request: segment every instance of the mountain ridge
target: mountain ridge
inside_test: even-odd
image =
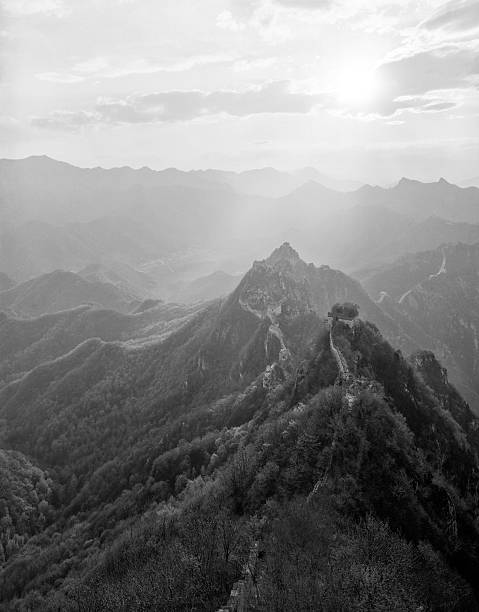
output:
[[[408,360],[385,340],[376,326],[361,319],[352,324],[334,323],[334,340],[353,378],[372,381],[347,401],[323,308],[339,296],[367,300],[357,282],[334,270],[305,263],[291,246],[285,243],[264,260],[255,262],[231,296],[207,305],[166,338],[143,348],[91,338],[55,361],[48,362],[0,390],[5,443],[47,466],[41,514],[32,515],[31,532],[22,532],[22,522],[14,523],[23,537],[10,540],[1,583],[4,600],[74,611],[78,598],[91,608],[121,609],[121,601],[165,602],[170,609],[181,607],[186,587],[188,606],[205,598],[219,608],[237,579],[255,541],[261,549],[257,564],[258,598],[265,605],[280,593],[283,606],[297,601],[306,610],[310,601],[325,598],[350,610],[359,591],[380,606],[387,602],[398,610],[463,602],[466,610],[474,610],[479,535],[474,519],[479,422],[451,385],[433,354],[419,350]],[[354,577],[372,569],[392,577],[391,583],[377,582],[373,593]],[[336,568],[334,585],[322,569],[325,559],[349,559],[344,577]],[[300,554],[302,575],[313,585],[300,596],[291,563]],[[170,569],[191,555],[195,561],[178,578],[178,588],[171,590]],[[13,488],[27,498],[31,468],[27,463]],[[219,532],[232,544],[227,558],[220,554]],[[20,569],[27,554],[35,556],[35,572]],[[276,580],[272,567],[280,568],[283,588]],[[292,533],[301,534],[312,546],[297,541]],[[55,559],[55,584],[48,580]],[[15,516],[15,501],[7,498]]]
[[[0,308],[20,317],[33,317],[73,308],[88,303],[93,303],[98,306],[126,312],[131,309],[135,301],[135,296],[128,294],[110,283],[93,280],[87,280],[73,272],[61,270],[56,270],[14,286],[10,289],[0,292]]]

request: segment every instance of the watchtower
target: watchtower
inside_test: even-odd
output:
[[[332,319],[333,323],[339,320],[347,322],[351,322],[355,320],[359,315],[359,305],[349,302],[341,303],[335,303],[330,312],[328,312],[328,317]]]

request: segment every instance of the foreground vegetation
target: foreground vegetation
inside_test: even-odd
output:
[[[341,329],[337,338],[357,375],[367,375],[381,384],[385,394],[363,391],[351,409],[343,400],[341,389],[333,384],[337,373],[324,331],[298,369],[285,378],[279,370],[265,383],[261,376],[243,391],[170,417],[139,440],[85,478],[84,454],[76,465],[74,453],[68,466],[61,460],[44,471],[25,463],[16,463],[17,483],[11,484],[1,510],[3,558],[0,582],[3,610],[214,610],[227,600],[232,584],[239,579],[253,542],[259,542],[260,556],[254,572],[256,608],[262,610],[457,610],[476,610],[474,587],[479,565],[477,446],[476,420],[448,382],[435,376],[436,360],[415,358],[425,368],[416,370],[385,342],[373,326],[361,323],[355,330]],[[86,420],[84,427],[96,427],[95,420]]]

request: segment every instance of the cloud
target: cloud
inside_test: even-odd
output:
[[[441,112],[447,110],[451,110],[451,109],[456,107],[458,105],[454,102],[440,102],[434,103],[435,102],[427,104],[423,107],[423,111],[430,112]]]
[[[168,64],[162,64],[142,58],[120,61],[105,57],[95,57],[75,64],[70,71],[65,73],[51,72],[39,73],[34,76],[40,80],[61,83],[76,83],[90,79],[108,79],[119,78],[132,75],[142,75],[163,72],[171,73],[188,71],[200,66],[233,62],[238,58],[225,54],[199,55],[183,58]]]
[[[70,13],[70,11],[63,0],[3,0],[2,5],[2,9],[15,16],[25,16],[43,14],[54,16],[60,18]]]
[[[437,49],[421,52],[392,61],[383,63],[377,70],[378,76],[385,85],[389,94],[393,97],[404,95],[425,93],[429,91],[471,86],[471,78],[479,75],[479,55],[476,50],[448,45]]]
[[[333,4],[333,0],[274,0],[275,3],[290,8],[294,8],[316,10],[322,10],[330,8]]]
[[[245,72],[255,70],[268,69],[275,65],[279,64],[279,58],[275,57],[266,57],[264,58],[251,58],[253,59],[244,58],[237,60],[233,65],[233,70],[236,72]]]
[[[66,130],[74,130],[89,125],[153,123],[187,121],[201,117],[223,115],[238,117],[245,117],[250,115],[283,113],[292,114],[307,114],[316,106],[325,103],[326,95],[291,92],[289,82],[282,81],[269,83],[243,91],[222,90],[210,92],[196,91],[170,91],[130,96],[124,99],[99,99],[93,111],[71,112],[67,111],[56,111],[44,117],[34,117],[30,122],[36,127]]]
[[[457,103],[453,101],[443,101],[439,99],[425,96],[415,96],[409,97],[405,96],[391,102],[389,108],[385,108],[383,114],[387,116],[392,116],[400,114],[405,111],[415,113],[433,113],[446,111],[456,107]]]
[[[243,91],[221,90],[208,93],[197,91],[173,91],[135,96],[120,102],[100,102],[96,107],[105,118],[112,120],[131,118],[142,121],[171,121],[188,120],[207,115],[226,114],[232,116],[242,117],[256,114],[273,113],[289,113],[302,114],[310,112],[314,106],[322,102],[322,96],[303,93],[294,93],[290,91],[289,83],[285,81],[269,83]]]
[[[208,92],[197,90],[169,91],[131,95],[123,98],[100,98],[93,109],[75,112],[63,110],[53,112],[46,116],[32,118],[32,124],[37,127],[66,130],[77,130],[85,126],[98,125],[165,123],[188,121],[203,117],[226,115],[236,117],[276,113],[306,114],[316,107],[321,107],[335,114],[371,119],[375,117],[394,118],[404,113],[424,113],[443,112],[453,108],[461,102],[461,91],[474,85],[474,77],[479,74],[479,60],[475,51],[450,45],[439,49],[415,54],[386,62],[376,68],[376,79],[381,85],[379,91],[368,100],[358,104],[343,103],[331,92],[316,93],[293,91],[289,81],[277,81],[241,91],[233,90],[220,90]],[[94,61],[82,67],[85,71],[103,63]],[[48,78],[57,78],[56,74]]]
[[[80,62],[76,63],[73,67],[73,71],[80,74],[85,75],[90,75],[95,76],[99,75],[110,68],[111,60],[106,57],[99,56],[95,57],[92,57]]]
[[[436,97],[422,96],[402,96],[395,99],[386,99],[361,109],[354,109],[342,108],[338,110],[333,108],[332,112],[339,115],[367,120],[373,120],[379,118],[387,119],[389,120],[398,118],[406,113],[418,114],[423,113],[435,113],[444,112],[452,109],[458,106],[458,102],[454,100],[445,100]],[[403,121],[388,121],[389,124],[403,123]]]
[[[82,82],[84,78],[80,76],[72,74],[52,72],[46,72],[44,73],[40,73],[36,75],[36,78],[40,80],[49,82],[67,84]]]
[[[428,30],[435,30],[440,29],[455,32],[470,31],[468,30],[479,28],[479,2],[476,0],[454,0],[446,4],[437,12],[431,17],[423,22],[420,26]]]
[[[219,28],[229,30],[236,32],[244,30],[246,28],[246,24],[238,21],[234,17],[230,10],[226,10],[217,15],[216,24]]]
[[[321,10],[328,9],[335,4],[339,0],[234,0],[234,4],[238,10],[246,10],[248,11],[253,10],[260,6],[264,6],[268,4],[271,4],[284,7],[303,10],[303,9],[312,10]]]
[[[98,114],[96,113],[83,111],[59,111],[52,111],[47,117],[33,117],[31,120],[31,125],[35,127],[44,128],[48,128],[58,130],[71,131],[75,131],[82,127],[96,124],[98,121]]]
[[[479,85],[479,53],[472,48],[463,48],[453,45],[448,45],[440,48],[421,52],[383,63],[376,68],[373,79],[378,85],[378,92],[362,104],[350,105],[337,103],[335,110],[345,114],[367,117],[393,117],[405,112],[440,112],[457,106],[468,92],[472,92]]]

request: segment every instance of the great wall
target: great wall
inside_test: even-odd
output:
[[[341,387],[345,407],[350,411],[361,393],[366,390],[377,392],[384,392],[379,383],[366,378],[353,375],[346,359],[341,351],[334,342],[334,332],[336,320],[333,316],[329,318],[329,343],[331,352],[337,364],[338,374],[336,385]],[[257,593],[255,575],[258,558],[259,542],[257,539],[251,547],[248,560],[244,566],[241,579],[235,583],[230,593],[229,599],[226,605],[216,611],[218,612],[250,612],[255,609],[255,604],[257,600]],[[310,503],[321,488],[326,485],[333,462],[336,443],[336,432],[331,443],[331,451],[330,462],[324,473],[316,483],[306,499],[306,503]],[[358,318],[345,323],[353,330],[359,323]],[[277,323],[272,319],[272,327]]]

